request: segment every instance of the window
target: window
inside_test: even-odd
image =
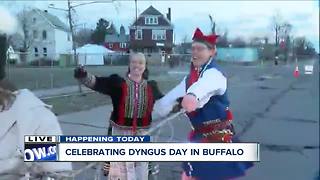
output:
[[[36,47],[35,46],[34,51],[35,57],[38,57],[38,48]]]
[[[166,30],[152,30],[152,40],[166,40]]]
[[[47,57],[47,48],[45,46],[43,49],[43,56],[46,57]]]
[[[113,44],[111,43],[109,43],[109,48],[113,48]]]
[[[46,40],[47,38],[47,32],[44,30],[43,29],[42,36],[43,40]]]
[[[36,23],[36,19],[35,16],[32,20],[33,23]]]
[[[142,30],[140,29],[141,30],[136,30],[135,37],[136,40],[142,40]]]
[[[145,17],[145,24],[150,25],[158,24],[158,17]]]
[[[33,38],[36,39],[38,38],[38,32],[35,30],[33,30]]]
[[[70,34],[68,32],[67,36],[67,40],[70,41]]]
[[[126,48],[126,43],[120,43],[120,48]]]

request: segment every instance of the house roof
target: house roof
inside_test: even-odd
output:
[[[163,26],[172,26],[170,22],[164,19],[166,17],[160,16],[162,17],[158,18],[158,24],[145,24],[145,20],[144,17],[139,17],[138,20],[133,23],[130,27],[131,29],[135,27],[136,25],[139,26],[148,26],[152,27]]]
[[[45,18],[56,28],[64,31],[69,32],[70,30],[66,24],[61,21],[58,17],[51,14],[47,12],[45,12],[39,9],[35,9],[35,11]]]
[[[138,19],[134,21],[132,25],[130,26],[131,30],[134,26],[172,26],[171,22],[165,16],[152,6],[149,7],[139,15]],[[149,16],[150,15],[159,16],[158,20],[158,24],[145,24],[145,16]]]
[[[129,35],[124,35],[114,34],[112,35],[106,35],[105,37],[105,41],[109,43],[110,41],[110,43],[121,42],[129,42]]]
[[[162,15],[160,12],[151,5],[151,6],[146,9],[146,10],[141,13],[141,15]]]

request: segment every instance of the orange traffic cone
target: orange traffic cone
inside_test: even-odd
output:
[[[295,78],[299,77],[299,71],[298,66],[295,67],[294,76]]]

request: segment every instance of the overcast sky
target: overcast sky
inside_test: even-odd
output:
[[[190,40],[195,27],[199,27],[205,32],[209,32],[210,28],[210,22],[207,14],[212,14],[216,22],[218,32],[223,32],[227,29],[229,32],[229,37],[232,38],[240,36],[246,39],[256,36],[262,37],[265,36],[272,37],[273,33],[270,26],[271,17],[278,11],[284,20],[290,22],[293,26],[293,34],[296,36],[306,36],[314,45],[319,53],[319,1],[164,1],[138,0],[138,13],[140,13],[151,5],[158,9],[161,13],[166,14],[169,6],[172,10],[172,22],[174,26],[175,42],[180,42],[187,35]],[[100,3],[76,7],[77,18],[77,24],[85,24],[86,27],[95,28],[96,23],[99,18],[103,18],[113,21],[118,30],[122,23],[128,31],[128,26],[132,23],[135,18],[135,7],[134,0],[119,0],[113,3]],[[57,1],[24,1],[0,2],[14,13],[18,11],[24,6],[30,6],[42,9],[47,9],[51,13],[58,16],[62,20],[66,22],[65,12],[47,8],[49,4],[55,4],[55,7],[62,8],[67,8],[67,1],[61,0]],[[72,1],[73,6],[87,1]]]

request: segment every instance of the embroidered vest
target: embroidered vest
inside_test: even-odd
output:
[[[212,96],[208,102],[201,108],[193,112],[188,114],[189,117],[192,125],[195,126],[203,125],[206,122],[218,119],[224,120],[227,119],[227,113],[226,109],[228,108],[230,103],[229,102],[227,95],[227,91],[222,95],[216,95]],[[195,76],[196,71],[191,69],[190,74],[187,76],[186,81],[186,87],[187,89],[195,82],[202,77],[204,72],[207,70],[214,68],[219,71],[222,72],[217,65],[214,59],[211,59],[208,63],[204,65],[198,70],[199,74],[198,73],[198,78],[194,81],[196,74]],[[207,82],[210,83],[215,83],[213,82]]]
[[[119,106],[119,117],[116,123],[121,126],[125,126],[132,127],[134,131],[138,127],[148,127],[151,123],[151,114],[153,107],[154,101],[152,89],[150,85],[146,82],[148,81],[144,80],[140,83],[137,83],[127,78],[121,85],[122,96],[121,97]]]

